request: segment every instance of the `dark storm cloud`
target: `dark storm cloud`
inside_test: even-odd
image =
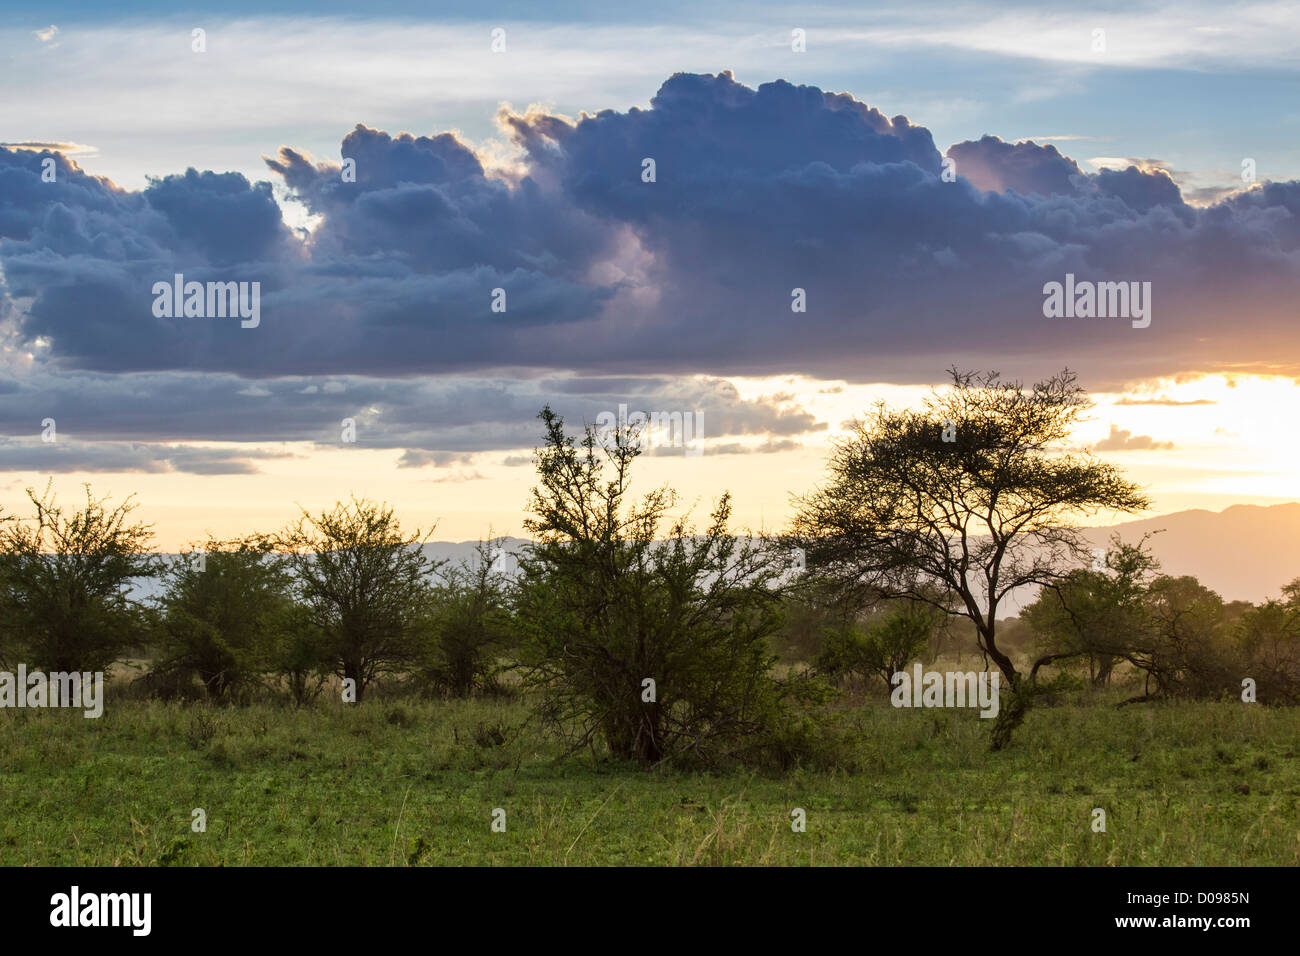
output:
[[[371,392],[383,392],[385,415],[363,440],[452,453],[530,435],[538,389],[508,393],[486,378],[474,399],[509,416],[460,427],[440,396],[406,389],[405,377],[442,373],[492,375],[507,367],[543,376],[584,415],[625,390],[618,381],[657,375],[676,389],[686,375],[798,373],[854,381],[933,382],[950,363],[1030,375],[1069,363],[1092,388],[1117,387],[1141,377],[1219,367],[1300,372],[1292,318],[1300,286],[1300,183],[1266,184],[1203,209],[1186,204],[1172,179],[1154,163],[1089,174],[1053,147],[985,138],[951,147],[958,178],[949,183],[929,130],[840,94],[778,81],[750,89],[725,74],[672,76],[644,110],[604,111],[574,121],[537,111],[501,117],[522,156],[521,172],[497,176],[455,135],[393,135],[358,124],[342,141],[343,163],[317,163],[288,146],[267,165],[320,221],[307,239],[284,227],[269,186],[234,175],[188,170],[131,193],[84,173],[60,154],[0,149],[0,315],[42,368],[113,372],[204,372],[173,386],[172,419],[138,409],[162,431],[221,430],[216,409],[200,408],[210,375],[257,379],[274,394],[264,426],[238,413],[227,428],[278,440],[303,434]],[[1136,330],[1124,319],[1044,319],[1042,287],[1069,274],[1085,280],[1152,282],[1151,327]],[[188,280],[261,282],[261,324],[245,330],[236,319],[156,318],[151,287],[178,272]],[[309,407],[294,404],[285,375],[348,378],[349,400],[319,395]],[[781,436],[811,427],[798,413],[753,427]],[[57,182],[40,180],[45,157],[54,157]],[[806,293],[807,312],[790,310],[795,288]],[[490,309],[497,288],[507,293],[506,313]],[[655,182],[642,181],[645,159],[655,160]],[[108,428],[132,428],[120,407]],[[726,425],[746,435],[743,416]]]
[[[179,441],[232,442],[265,445],[276,442],[311,442],[323,447],[345,447],[345,419],[352,448],[402,450],[399,467],[446,467],[468,464],[479,452],[533,447],[540,439],[539,408],[548,403],[575,427],[595,423],[603,411],[617,415],[621,404],[634,411],[703,415],[703,435],[711,439],[753,435],[778,441],[827,428],[788,395],[744,399],[726,380],[662,378],[598,380],[573,389],[573,380],[556,377],[494,380],[451,376],[398,380],[352,377],[248,380],[229,374],[38,372],[0,375],[0,432],[16,439],[0,446],[0,470],[185,471],[200,473],[238,473],[256,470],[249,459],[275,457],[287,453],[265,448],[257,452],[186,448],[158,444]],[[39,439],[46,419],[54,419],[58,442],[47,445]]]
[[[1040,146],[1031,141],[1013,144],[991,135],[986,135],[977,141],[968,141],[952,145],[945,154],[954,161],[956,172],[979,189],[1000,192],[1013,190],[1023,195],[1074,195],[1077,190],[1077,184],[1085,176],[1075,161],[1063,155],[1052,145]]]

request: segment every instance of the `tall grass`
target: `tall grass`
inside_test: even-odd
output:
[[[0,710],[0,864],[128,865],[733,864],[1297,865],[1300,855],[1300,711],[1234,703],[1156,704],[1115,709],[1105,696],[1033,711],[1007,752],[989,753],[987,723],[970,711],[894,710],[875,699],[841,706],[842,755],[829,766],[783,774],[648,771],[580,756],[559,761],[560,747],[541,737],[524,700],[423,701],[374,699],[356,707],[328,701],[303,711],[267,704],[228,709],[118,699],[95,721],[67,711]],[[491,813],[498,806],[507,812],[507,832],[490,832]],[[791,832],[791,809],[807,811],[807,833]],[[206,810],[207,832],[191,832],[192,809]],[[1092,810],[1106,810],[1106,833],[1092,832]]]

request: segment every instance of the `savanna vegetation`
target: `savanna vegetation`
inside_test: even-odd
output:
[[[404,528],[391,506],[356,497],[276,531],[202,542],[169,559],[152,553],[152,529],[133,520],[134,503],[87,498],[76,511],[32,490],[32,515],[0,515],[0,669],[109,670],[109,703],[97,721],[65,710],[0,709],[0,863],[931,863],[1297,863],[1300,786],[1300,579],[1261,605],[1227,601],[1192,578],[1163,576],[1144,539],[1093,553],[1077,527],[1083,517],[1143,510],[1146,496],[1112,466],[1062,448],[1089,403],[1068,371],[1031,387],[953,370],[953,384],[918,409],[876,408],[835,447],[824,484],[799,497],[789,533],[767,538],[733,528],[727,493],[699,520],[666,488],[640,488],[632,480],[641,447],[636,426],[571,433],[548,407],[518,573],[507,573],[493,541],[458,566],[432,561],[422,547],[431,532]],[[891,676],[918,661],[933,669],[999,673],[1003,700],[994,721],[962,709],[891,708]],[[147,577],[159,581],[159,597],[135,601],[129,585]],[[1018,617],[998,613],[1028,588],[1037,595]],[[1103,833],[1088,826],[1099,806],[1111,821]],[[488,828],[495,809],[505,810],[505,832]],[[193,809],[203,808],[207,830],[191,830]],[[807,816],[806,832],[790,825],[796,808]]]

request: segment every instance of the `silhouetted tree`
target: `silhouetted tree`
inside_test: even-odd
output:
[[[522,629],[526,682],[544,690],[544,717],[553,727],[575,728],[576,747],[602,740],[615,756],[647,764],[687,754],[710,760],[758,748],[780,710],[783,690],[771,677],[767,639],[779,627],[779,591],[771,585],[787,567],[785,555],[728,533],[729,496],[717,503],[707,528],[696,535],[684,516],[667,524],[667,514],[677,500],[668,488],[653,489],[637,502],[630,493],[631,468],[640,450],[637,426],[619,427],[603,445],[589,425],[580,443],[565,433],[562,419],[547,408],[540,413],[546,429],[545,446],[536,452],[539,484],[534,488],[526,527],[537,541],[522,562],[518,618]]]
[[[159,571],[156,560],[148,551],[152,536],[151,525],[129,522],[136,505],[131,497],[111,508],[107,498],[94,499],[87,484],[85,508],[73,511],[58,505],[49,483],[42,494],[26,489],[36,513],[30,518],[9,517],[0,527],[0,643],[8,655],[49,671],[103,671],[137,640],[142,608],[126,594],[131,580],[155,576]]]
[[[272,540],[257,536],[228,542],[212,539],[171,561],[165,576],[166,589],[159,601],[164,654],[154,670],[180,677],[196,676],[211,698],[222,701],[255,682],[272,667],[281,633],[280,624],[290,602],[287,560],[274,552]]]
[[[403,533],[391,507],[353,498],[350,504],[337,503],[333,510],[313,516],[305,510],[297,524],[279,535],[278,546],[287,554],[297,598],[307,609],[310,623],[320,630],[324,652],[341,678],[354,680],[358,702],[377,674],[413,663],[418,657],[420,624],[431,573],[439,566],[422,551],[429,534]]]
[[[1130,512],[1146,508],[1149,500],[1113,466],[1061,448],[1091,403],[1068,369],[1026,390],[1019,382],[1002,382],[997,372],[977,373],[952,370],[953,386],[933,393],[920,409],[891,410],[880,402],[866,421],[854,421],[850,436],[838,444],[830,460],[828,484],[798,501],[794,535],[806,552],[808,567],[851,588],[862,588],[889,598],[906,598],[931,603],[944,613],[965,616],[974,623],[980,648],[1003,671],[1011,692],[995,723],[993,746],[1000,749],[1023,716],[1027,700],[1019,692],[1021,675],[1012,659],[997,644],[997,611],[1007,596],[1018,588],[1054,581],[1088,551],[1072,520],[1104,510]]]

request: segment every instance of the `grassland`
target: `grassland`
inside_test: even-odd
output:
[[[843,708],[848,755],[835,769],[783,773],[650,771],[600,762],[585,754],[558,761],[560,746],[544,738],[519,699],[416,702],[377,699],[353,706],[326,702],[304,711],[267,704],[225,709],[114,699],[98,721],[68,711],[0,711],[0,865],[313,865],[562,864],[1297,865],[1300,853],[1300,711],[1234,703],[1114,706],[1093,700],[1033,710],[1009,752],[989,753],[986,722],[972,712],[896,710],[875,702]],[[791,809],[806,810],[807,831],[791,832]],[[491,832],[492,810],[506,810],[506,832]],[[190,829],[194,808],[206,811],[206,833]],[[1106,833],[1092,832],[1095,807],[1106,810]]]

